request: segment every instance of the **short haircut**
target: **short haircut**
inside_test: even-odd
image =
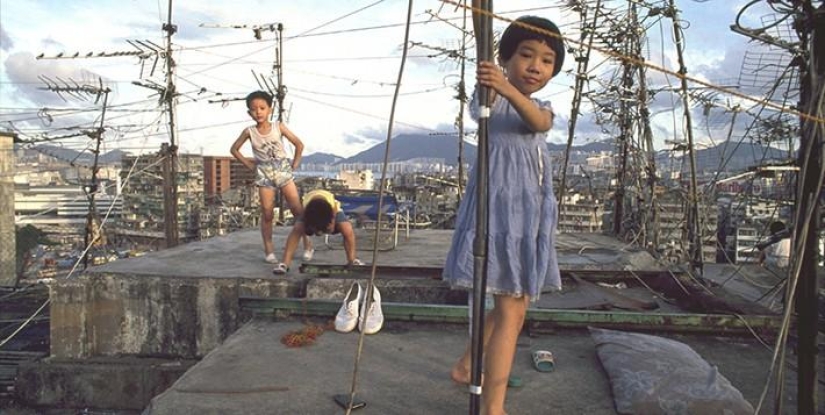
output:
[[[253,100],[257,99],[261,99],[266,102],[268,106],[272,106],[273,99],[272,95],[264,91],[259,90],[251,93],[245,98],[247,108],[249,108]]]
[[[314,235],[320,232],[326,233],[329,226],[333,219],[333,208],[327,201],[321,198],[314,198],[309,201],[305,207],[303,216],[304,230],[306,235]]]
[[[785,230],[786,230],[786,225],[781,221],[775,221],[771,223],[770,222],[769,229],[770,234],[776,234]]]
[[[554,76],[559,73],[564,62],[565,54],[565,47],[559,29],[554,23],[547,19],[535,16],[522,16],[508,26],[502,35],[498,47],[500,60],[506,61],[510,59],[518,48],[519,44],[526,40],[537,40],[543,42],[549,46],[555,53]],[[516,22],[522,23],[543,30],[542,33],[515,23]],[[558,37],[549,35],[543,31],[551,32],[559,35]]]

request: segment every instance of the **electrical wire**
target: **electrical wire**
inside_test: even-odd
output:
[[[791,272],[787,281],[786,303],[780,332],[777,338],[767,380],[755,410],[758,414],[766,397],[772,375],[777,371],[776,384],[781,385],[784,380],[782,376],[782,367],[777,365],[779,361],[784,361],[786,340],[790,327],[794,304],[796,290],[803,264],[800,260],[808,243],[807,239],[810,227],[817,212],[816,196],[812,196],[813,202],[804,213],[801,206],[797,204],[796,214],[797,224],[802,223],[802,226],[796,226],[800,233],[793,232],[791,239],[795,241],[794,245],[796,249],[791,256]],[[819,90],[813,94],[811,103],[806,107],[814,110],[819,117],[825,117],[825,77],[820,76],[818,80]],[[822,154],[824,143],[810,139],[806,143],[803,154],[803,164],[800,168],[800,175],[808,171],[807,166],[813,162],[814,144],[819,145],[818,151]],[[825,182],[825,163],[818,159],[821,168],[818,177],[814,178],[818,184],[813,189],[822,189]],[[817,124],[808,124],[809,128],[818,130],[818,134],[812,131],[810,137],[825,137],[825,124],[819,123]],[[803,174],[801,182],[798,186],[799,192],[796,199],[801,201],[801,193],[806,187],[804,181],[810,179]],[[814,260],[812,257],[807,260]]]
[[[384,214],[383,210],[384,198],[386,190],[387,170],[389,162],[390,147],[395,114],[406,61],[406,57],[409,45],[410,22],[412,17],[413,0],[408,0],[407,21],[404,37],[404,45],[396,82],[395,91],[390,109],[383,163],[380,182],[378,212],[377,223],[374,230],[372,262],[370,276],[367,286],[363,310],[371,310],[373,300],[373,294],[377,268],[379,235],[382,221]],[[346,410],[346,415],[350,415],[352,411],[352,404],[355,400],[360,365],[365,337],[364,330],[360,330],[352,377],[349,404]]]
[[[300,33],[294,36],[294,38],[298,38],[303,37],[317,30],[330,25],[333,23],[340,21],[348,17],[352,16],[377,5],[384,2],[384,0],[378,0],[361,8],[360,8],[334,19],[321,24],[317,26]]]
[[[293,97],[297,97],[302,100],[329,107],[356,114],[383,121],[387,121],[386,117],[361,111],[356,110],[350,107],[348,107],[332,104],[328,102],[316,100],[299,94],[292,94]],[[439,132],[438,130],[428,127],[407,122],[399,121],[395,121],[395,124],[403,125],[414,129],[429,132]]]
[[[819,118],[816,116],[804,113],[794,108],[786,108],[763,99],[742,93],[693,77],[642,60],[600,47],[592,46],[594,50],[627,63],[640,66],[700,85],[719,92],[794,115],[809,121],[820,123],[825,123],[825,119]],[[516,21],[484,10],[480,10],[470,6],[461,5],[453,0],[439,0],[447,3],[471,9],[475,13],[484,14],[496,19],[508,22],[526,29],[535,31],[554,38],[558,38],[568,43],[579,45],[583,42],[576,39],[565,36]]]
[[[45,300],[43,304],[36,310],[19,326],[8,336],[0,342],[0,348],[14,338],[38,316],[50,303],[50,298]],[[78,260],[74,264],[66,278],[71,278],[84,257],[97,241],[92,239],[85,248],[82,254],[78,256]],[[98,228],[102,231],[115,205],[116,200],[123,194],[118,194],[110,204],[108,209],[104,217]],[[129,183],[140,156],[137,157],[126,176],[124,182]],[[149,165],[139,172],[144,172],[150,168],[162,162],[165,157],[160,157],[156,162]]]
[[[330,93],[318,91],[313,91],[292,87],[291,90],[316,95],[345,98],[379,98],[392,97],[394,94],[352,94]],[[424,89],[425,90],[411,91],[398,94],[404,96],[420,95],[452,89],[450,87],[442,86],[441,87]]]

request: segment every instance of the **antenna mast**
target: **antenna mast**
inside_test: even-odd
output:
[[[466,30],[467,20],[467,9],[463,7],[462,32],[462,37],[460,61],[460,80],[458,88],[459,112],[457,119],[458,137],[458,179],[457,177],[458,188],[457,207],[461,200],[461,196],[464,190],[463,179],[464,181],[464,137],[465,133],[464,122],[464,109],[467,100],[465,75],[466,71],[466,46],[468,34]]]
[[[280,125],[284,120],[284,101],[286,93],[286,88],[283,79],[283,23],[277,23],[277,28],[276,35],[277,39],[274,64],[273,69],[276,73],[277,87],[275,95],[278,107],[278,121]],[[284,199],[282,191],[279,188],[278,193],[278,206],[279,216],[278,220],[282,225],[284,222]]]
[[[166,104],[169,118],[169,131],[170,143],[161,144],[160,154],[163,159],[162,169],[163,173],[164,217],[165,240],[167,248],[175,246],[179,243],[177,204],[177,180],[178,148],[176,136],[175,108],[176,88],[174,81],[174,71],[175,63],[172,57],[172,36],[177,32],[177,26],[172,24],[172,0],[168,1],[168,20],[162,27],[166,34],[166,49],[165,53],[166,73],[166,84],[162,98]]]
[[[564,199],[566,190],[567,176],[567,169],[576,126],[578,117],[580,113],[580,109],[584,87],[589,78],[587,74],[591,52],[596,30],[601,7],[601,0],[597,0],[594,10],[592,21],[588,22],[588,12],[589,8],[587,4],[583,2],[574,6],[574,10],[578,9],[581,14],[581,22],[582,38],[588,38],[587,46],[582,42],[578,50],[576,50],[575,60],[577,64],[576,77],[570,119],[568,125],[568,139],[561,171],[561,176],[558,196],[559,208],[559,218],[563,218],[566,205]]]
[[[100,228],[100,222],[95,201],[95,195],[98,189],[97,175],[99,170],[99,160],[100,148],[102,141],[102,135],[104,131],[104,122],[108,100],[109,88],[99,90],[104,94],[103,108],[100,121],[100,125],[98,129],[90,135],[95,141],[94,158],[89,186],[84,188],[89,204],[89,210],[87,216],[84,244],[83,265],[85,270],[88,265],[88,258],[89,246],[100,241],[103,235]]]
[[[679,73],[684,77],[680,77],[681,95],[683,103],[684,117],[690,167],[690,179],[688,201],[688,241],[691,271],[698,276],[702,276],[703,264],[703,252],[699,208],[699,202],[695,146],[692,127],[692,117],[690,111],[690,98],[687,80],[684,76],[687,72],[684,57],[684,43],[678,17],[678,10],[675,6],[674,0],[670,0],[668,8],[665,15],[671,18],[673,25],[673,31],[679,66]]]
[[[817,409],[817,341],[819,328],[818,301],[820,289],[817,265],[819,259],[817,244],[822,223],[821,215],[823,178],[823,143],[825,139],[825,126],[821,121],[817,122],[805,119],[801,121],[801,138],[798,158],[799,168],[797,214],[794,230],[794,253],[799,253],[796,260],[791,261],[794,273],[789,294],[793,299],[786,301],[785,318],[793,311],[797,311],[798,349],[798,414],[814,413]],[[805,113],[822,119],[825,112],[825,49],[825,3],[816,9],[808,2],[805,15],[807,27],[811,29],[807,66],[803,68],[800,103]],[[806,42],[809,35],[804,34]]]
[[[95,200],[98,187],[97,174],[99,170],[99,156],[102,139],[106,109],[108,102],[108,94],[112,91],[107,87],[103,87],[103,81],[99,80],[99,87],[78,84],[72,80],[73,86],[63,80],[63,86],[44,76],[39,77],[48,85],[44,89],[57,93],[62,98],[61,92],[80,99],[85,95],[96,95],[95,104],[99,101],[101,94],[104,98],[99,128],[85,134],[96,140],[93,164],[91,168],[91,176],[89,184],[82,187],[87,198],[88,208],[84,238],[84,248],[82,259],[84,269],[88,268],[88,255],[91,245],[104,241],[100,226]]]

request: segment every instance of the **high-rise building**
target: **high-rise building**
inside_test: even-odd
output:
[[[13,176],[14,164],[13,143],[14,135],[0,130],[0,286],[11,287],[16,286],[17,277],[16,272],[16,239],[14,219],[14,183]]]
[[[206,203],[210,205],[217,203],[220,196],[226,191],[236,189],[244,189],[254,185],[255,177],[255,171],[249,169],[233,157],[221,156],[206,156],[203,158],[204,170],[204,198]]]

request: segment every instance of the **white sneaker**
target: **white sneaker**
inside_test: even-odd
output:
[[[342,305],[337,314],[334,322],[335,330],[344,333],[352,331],[355,327],[358,320],[358,312],[359,304],[363,296],[363,292],[361,286],[357,283],[353,283],[344,300]]]
[[[274,253],[270,253],[265,256],[265,262],[272,264],[274,264],[278,263],[278,260],[275,254]]]
[[[367,300],[367,295],[364,296],[364,304],[362,304],[359,320],[359,330],[366,334],[375,334],[381,329],[384,321],[384,317],[381,307],[381,296],[377,288],[373,286],[373,299],[367,312],[364,312],[363,308]]]
[[[314,248],[312,248],[304,250],[302,257],[303,262],[308,262],[312,260],[314,253]]]
[[[274,267],[272,272],[277,275],[284,275],[289,272],[289,267],[284,263],[277,263],[279,264]]]

